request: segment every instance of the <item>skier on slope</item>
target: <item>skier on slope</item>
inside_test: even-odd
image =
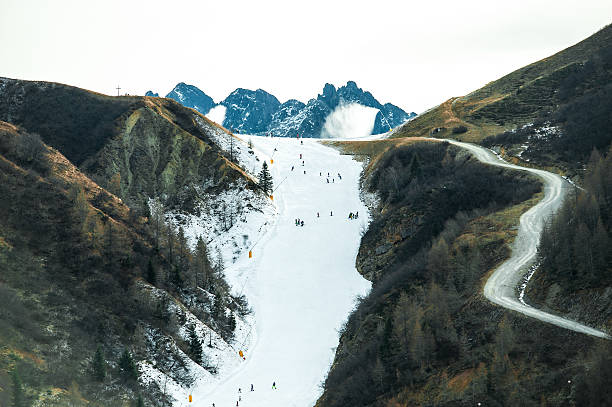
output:
[[[254,387],[252,383],[251,386],[251,391],[254,391]]]
[[[272,389],[276,389],[276,385],[275,382],[273,382],[272,387]]]

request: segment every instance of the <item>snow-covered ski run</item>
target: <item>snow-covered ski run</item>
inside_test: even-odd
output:
[[[356,295],[366,295],[371,284],[360,276],[354,266],[360,240],[360,232],[369,222],[368,210],[361,201],[358,185],[362,164],[313,139],[296,139],[244,136],[245,144],[250,141],[261,165],[264,160],[269,164],[274,184],[273,200],[276,212],[253,248],[253,258],[246,253],[226,270],[229,280],[246,295],[255,312],[255,330],[247,344],[235,344],[237,350],[245,350],[245,358],[233,372],[225,372],[220,381],[198,380],[191,390],[193,405],[185,399],[173,405],[224,406],[313,406],[321,392],[321,383],[330,367],[338,341],[338,331],[352,309]],[[479,160],[486,164],[532,172],[543,180],[545,196],[539,203],[521,216],[519,230],[510,258],[495,270],[484,286],[484,295],[492,302],[548,323],[597,337],[609,338],[608,334],[574,321],[551,314],[521,303],[517,297],[516,288],[524,273],[534,260],[544,219],[559,208],[567,192],[566,181],[549,172],[509,164],[485,148],[452,140],[445,140],[469,151]],[[348,219],[349,212],[360,212],[357,220]],[[302,220],[305,226],[296,226],[296,219]]]
[[[468,150],[481,162],[491,165],[529,172],[539,177],[544,183],[544,196],[542,200],[523,214],[520,219],[519,231],[513,245],[511,257],[499,266],[488,279],[484,288],[484,296],[494,303],[537,319],[560,327],[589,335],[602,338],[611,339],[608,334],[575,321],[534,308],[519,301],[516,289],[520,281],[533,263],[537,253],[537,248],[545,219],[553,214],[561,205],[571,185],[560,176],[543,170],[528,168],[508,163],[489,150],[482,147],[449,139],[444,141]]]
[[[244,138],[245,144],[250,140],[259,159],[258,169],[266,159],[274,182],[273,200],[277,211],[265,232],[252,249],[252,259],[245,253],[233,264],[227,267],[226,274],[234,286],[244,286],[243,291],[254,310],[256,323],[249,349],[239,349],[241,344],[235,344],[236,351],[245,350],[245,358],[239,367],[219,381],[204,380],[196,382],[192,390],[193,406],[229,406],[264,407],[313,406],[321,392],[321,384],[333,360],[335,348],[338,344],[339,330],[353,308],[356,295],[366,295],[372,285],[355,270],[355,261],[360,241],[360,232],[369,222],[367,209],[360,200],[358,183],[362,164],[312,139],[301,140],[249,136]],[[348,220],[349,212],[359,212],[359,219]],[[189,406],[186,396],[184,400],[174,405]],[[295,226],[298,218],[304,222],[304,226]]]

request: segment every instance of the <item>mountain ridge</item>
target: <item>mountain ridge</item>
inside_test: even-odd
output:
[[[358,103],[363,106],[379,109],[374,121],[372,134],[384,133],[416,116],[415,112],[407,113],[397,106],[390,103],[380,104],[369,91],[364,91],[353,81],[348,81],[347,84],[337,89],[333,84],[325,83],[321,94],[305,103],[292,99],[282,103],[274,96],[261,89],[253,90],[241,88],[237,89],[216,105],[208,95],[204,109],[200,101],[205,93],[194,86],[180,83],[166,96],[173,99],[187,107],[191,107],[206,115],[212,107],[221,105],[227,108],[224,120],[221,124],[232,131],[256,135],[270,135],[282,137],[292,137],[298,134],[303,137],[321,137],[325,121],[330,114],[342,104]],[[189,87],[190,91],[180,90]]]

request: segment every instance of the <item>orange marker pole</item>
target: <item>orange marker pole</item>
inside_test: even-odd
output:
[[[249,258],[252,258],[252,252],[250,249],[249,254]]]

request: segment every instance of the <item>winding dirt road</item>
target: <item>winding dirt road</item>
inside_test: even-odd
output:
[[[544,220],[558,209],[566,196],[568,183],[558,175],[542,170],[523,167],[507,163],[489,150],[479,146],[448,139],[447,142],[468,150],[481,162],[496,166],[530,172],[541,178],[544,183],[544,198],[521,216],[519,230],[512,249],[512,256],[495,270],[486,283],[484,289],[484,294],[486,298],[494,303],[523,314],[560,327],[600,338],[611,339],[610,335],[572,320],[542,311],[520,302],[517,297],[516,288],[535,258]]]

